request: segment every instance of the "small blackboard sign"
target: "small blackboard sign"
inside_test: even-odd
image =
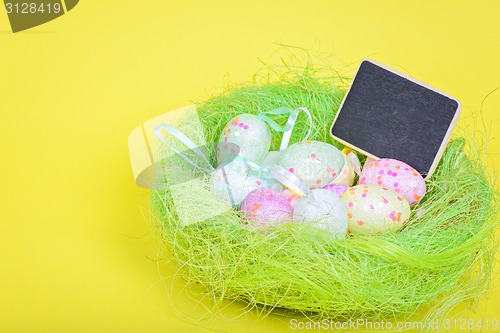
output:
[[[457,120],[460,110],[460,103],[452,97],[412,78],[370,60],[363,60],[355,76],[332,125],[331,130],[332,137],[349,147],[374,159],[389,158],[400,160],[408,164],[417,170],[425,177],[430,176],[436,167],[445,149]]]

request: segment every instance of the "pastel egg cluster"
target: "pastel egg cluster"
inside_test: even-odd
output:
[[[270,151],[271,135],[267,124],[252,114],[241,114],[230,121],[222,130],[218,147],[218,159],[221,164],[211,176],[212,191],[224,202],[240,208],[244,221],[248,224],[259,227],[269,227],[291,222],[312,224],[331,233],[337,239],[343,238],[348,233],[355,235],[377,235],[387,232],[401,230],[410,218],[410,206],[418,203],[426,193],[425,180],[415,169],[403,162],[386,158],[375,161],[366,166],[359,176],[359,185],[352,186],[355,175],[353,167],[348,164],[346,155],[332,145],[322,142],[309,140],[296,143],[279,152]],[[283,189],[286,182],[301,182],[310,189],[309,193],[296,193],[289,189]],[[295,176],[278,180],[273,175],[273,167],[280,171],[284,169]]]

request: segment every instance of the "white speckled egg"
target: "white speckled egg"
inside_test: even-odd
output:
[[[341,239],[345,237],[348,225],[346,208],[339,196],[331,191],[323,189],[315,189],[311,191],[313,196],[308,197],[302,196],[297,202],[294,208],[293,217],[293,222],[304,223],[311,223],[316,226],[332,233],[336,238]]]
[[[254,176],[250,176],[243,172],[239,172],[228,166],[221,166],[216,169],[211,176],[210,181],[211,188],[215,195],[223,202],[236,206],[240,205],[247,195],[254,190],[260,188],[268,188],[270,184],[265,180]]]
[[[369,235],[380,234],[390,231],[398,231],[403,227],[410,217],[410,208],[409,204],[405,198],[391,189],[386,187],[373,185],[358,185],[350,188],[342,194],[341,198],[345,205],[347,210],[348,224],[350,233],[355,234]]]
[[[271,141],[271,133],[266,123],[255,116],[251,114],[242,114],[232,119],[224,128],[219,138],[218,151],[218,158],[219,164],[229,163],[234,157],[234,154],[238,153],[232,144],[239,146],[239,156],[247,159],[255,163],[260,164],[270,149]]]
[[[281,154],[278,160],[278,164],[293,173],[311,189],[321,188],[330,183],[338,174],[345,162],[344,157],[341,151],[332,145],[323,142],[315,141],[302,141],[294,144],[285,149]]]
[[[392,159],[386,158],[374,161],[365,167],[361,173],[359,180],[359,184],[369,184],[385,186],[392,189],[404,197],[412,207],[415,205],[422,199],[426,192],[426,188],[425,181],[421,175],[414,168],[403,162]]]
[[[350,186],[354,184],[355,175],[355,171],[349,163],[348,163],[346,154],[342,153],[344,157],[345,164],[344,165],[339,172],[339,174],[333,179],[331,183],[334,184],[344,184]]]

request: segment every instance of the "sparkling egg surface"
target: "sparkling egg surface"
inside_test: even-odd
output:
[[[294,222],[303,223],[312,223],[316,226],[332,233],[336,238],[341,239],[345,237],[348,225],[346,208],[343,202],[338,195],[328,190],[322,189],[312,189],[312,197],[301,197],[297,202],[294,209],[293,216]]]
[[[381,234],[390,231],[398,231],[405,225],[410,216],[410,208],[409,204],[405,198],[391,189],[386,187],[374,185],[358,185],[348,189],[341,197],[347,209],[349,232],[353,234],[372,235]]]
[[[243,214],[245,219],[251,224],[255,224],[259,226],[271,226],[292,221],[292,208],[289,202],[278,192],[272,189],[266,188],[260,188],[254,190],[247,195],[241,205],[241,211]]]
[[[338,174],[345,162],[344,157],[341,151],[332,145],[323,142],[315,141],[302,141],[294,144],[282,151],[277,163],[295,175],[311,189],[318,189],[330,183]]]
[[[364,168],[359,178],[359,184],[368,184],[384,186],[392,189],[404,197],[412,207],[415,205],[422,199],[426,192],[426,188],[425,181],[421,175],[414,168],[403,162],[392,159],[386,158],[374,161]]]
[[[219,165],[229,163],[232,159],[234,155],[238,153],[234,145],[239,146],[239,155],[255,163],[260,164],[270,149],[271,141],[271,133],[266,123],[255,116],[251,114],[242,114],[232,119],[223,129],[219,139],[218,152],[217,150]]]

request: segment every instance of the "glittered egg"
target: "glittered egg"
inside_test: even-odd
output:
[[[232,119],[224,128],[219,138],[218,151],[217,150],[219,164],[229,163],[237,152],[235,145],[239,148],[239,155],[255,163],[260,164],[270,149],[271,141],[271,133],[266,123],[255,116],[251,114],[242,114]]]
[[[278,160],[278,164],[296,176],[310,188],[315,189],[321,188],[331,182],[338,174],[340,170],[344,165],[345,161],[342,152],[332,145],[323,142],[315,141],[302,141],[294,144],[285,149],[281,154]]]
[[[339,172],[339,174],[333,179],[331,183],[334,184],[344,184],[350,186],[354,184],[355,175],[355,171],[353,167],[348,163],[346,154],[342,153],[344,157],[345,164],[344,165]]]
[[[284,197],[280,195],[280,192],[267,188],[260,188],[254,190],[247,195],[241,205],[241,211],[245,219],[250,224],[255,224],[259,226],[274,226],[283,223],[292,221],[292,208],[289,202]]]
[[[301,197],[301,196],[289,189],[286,189],[281,192],[280,191],[280,195],[286,199],[290,204],[292,208],[294,208]]]
[[[341,197],[347,210],[349,232],[353,234],[371,235],[380,234],[390,231],[398,231],[403,227],[410,217],[410,208],[409,204],[405,198],[388,187],[373,185],[358,185],[348,189]]]
[[[372,162],[364,168],[360,175],[359,184],[369,184],[385,186],[392,189],[404,197],[412,207],[415,205],[422,199],[426,192],[426,186],[423,177],[414,168],[403,162],[392,159],[384,158]]]
[[[346,232],[348,225],[346,208],[340,197],[331,191],[323,189],[313,189],[310,196],[304,196],[299,199],[294,209],[293,216],[294,222],[303,223],[310,223],[320,228],[331,232],[336,238],[341,239],[345,237]]]
[[[248,175],[247,173],[235,170],[229,166],[220,166],[211,174],[210,183],[211,189],[214,193],[222,202],[237,206],[242,202],[249,193],[256,189],[270,187],[266,180],[253,176]]]
[[[329,184],[325,186],[324,189],[331,191],[336,194],[340,196],[348,189],[349,189],[350,186],[343,184]]]

